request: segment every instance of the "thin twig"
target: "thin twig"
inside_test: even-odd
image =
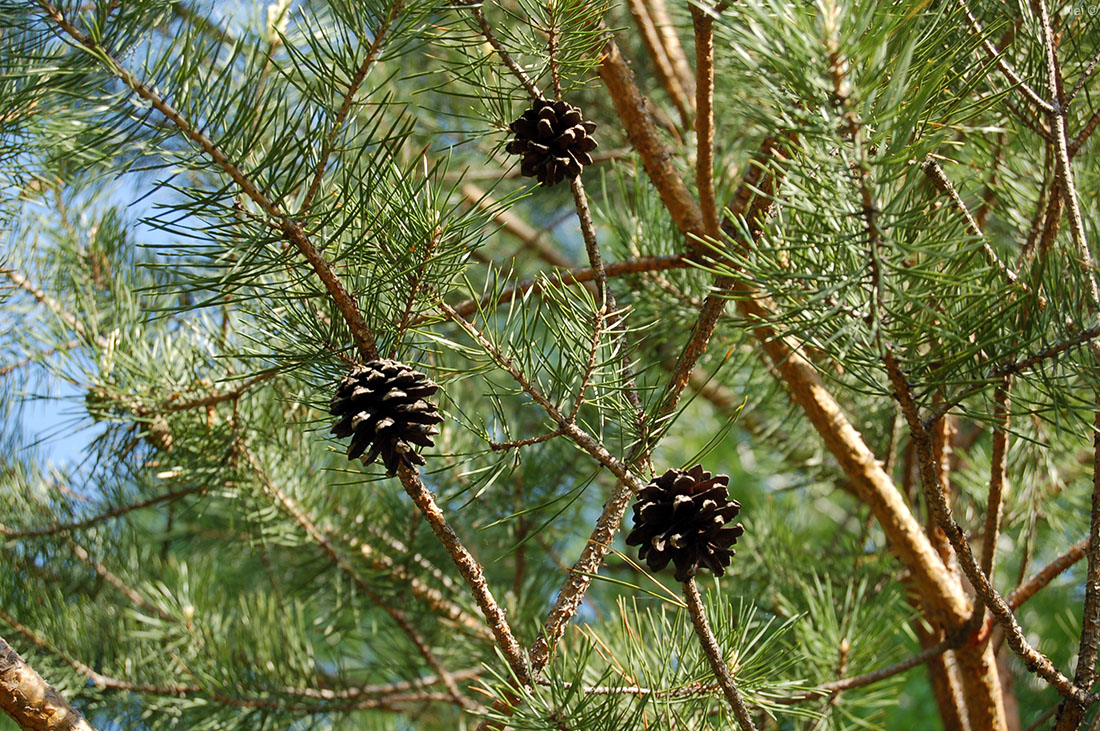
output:
[[[27,357],[19,361],[0,367],[0,377],[5,376],[19,369],[43,359],[47,358],[55,354],[73,349],[80,345],[80,341],[76,340],[72,340],[58,346]]]
[[[1021,284],[1025,290],[1029,289],[1020,282],[1017,274],[1004,264],[986,240],[980,227],[944,170],[933,158],[929,157],[921,165],[922,170],[936,188],[947,195],[964,219],[969,234],[979,239],[983,253],[990,264],[996,267],[1010,284]]]
[[[542,93],[534,82],[505,49],[496,37],[482,11],[480,2],[469,2],[463,3],[469,7],[481,30],[486,40],[528,93],[532,99],[542,99]]]
[[[613,456],[593,437],[567,418],[520,370],[511,358],[505,355],[471,324],[444,302],[440,300],[436,304],[448,318],[454,322],[481,346],[484,351],[492,357],[502,369],[509,373],[516,382],[548,415],[560,427],[562,432],[607,468],[617,477],[638,491],[645,483],[628,469],[625,465]]]
[[[373,336],[354,299],[310,239],[304,228],[269,198],[252,179],[200,130],[195,127],[153,89],[137,78],[117,61],[111,53],[69,22],[62,13],[47,0],[36,0],[51,20],[76,43],[87,49],[140,97],[161,113],[187,138],[198,147],[241,188],[246,195],[274,220],[272,224],[303,255],[322,282],[347,323],[358,348],[365,359],[372,360],[378,357]]]
[[[1028,641],[1010,609],[982,571],[975,558],[965,534],[952,516],[951,508],[946,499],[934,458],[931,438],[921,419],[900,365],[893,353],[888,349],[884,355],[886,370],[911,432],[911,436],[918,450],[920,472],[926,501],[938,524],[945,533],[959,560],[960,566],[981,600],[990,610],[1004,629],[1009,646],[1021,657],[1029,671],[1037,674],[1057,689],[1062,696],[1083,702],[1088,694],[1079,689],[1066,677],[1059,672],[1047,657],[1035,649]]]
[[[693,626],[723,692],[733,711],[742,731],[757,731],[749,711],[739,691],[707,619],[702,602],[694,577],[690,577],[683,584],[683,591]]]
[[[986,35],[979,22],[971,11],[965,0],[957,0],[959,6],[964,12],[973,35],[980,39],[981,44],[988,55],[1017,90],[1037,107],[1048,114],[1052,112],[1054,108],[1050,103],[1043,99],[1025,82],[1019,76],[1009,63],[1005,56]]]
[[[1037,0],[1046,59],[1048,91],[1055,97],[1056,105],[1047,110],[1052,128],[1063,194],[1068,210],[1072,237],[1080,258],[1080,263],[1088,279],[1089,292],[1093,306],[1100,309],[1100,292],[1084,227],[1068,146],[1069,142],[1066,104],[1062,97],[1062,82],[1055,51],[1054,36],[1046,0]]]
[[[192,486],[173,491],[131,504],[120,506],[81,520],[67,523],[60,523],[40,528],[30,529],[13,529],[0,524],[0,536],[9,539],[20,539],[41,537],[54,535],[60,533],[69,533],[85,529],[137,510],[172,501],[190,495],[203,492],[206,486]]]
[[[571,270],[552,272],[515,284],[509,285],[497,293],[490,293],[478,299],[468,299],[457,304],[451,309],[459,316],[466,317],[483,310],[506,304],[533,291],[538,292],[551,288],[558,288],[596,281],[599,276],[599,271],[590,267],[579,267]],[[690,265],[690,260],[683,255],[667,255],[624,260],[605,265],[603,270],[608,277],[685,268]],[[417,324],[427,319],[423,318]]]
[[[563,431],[559,428],[549,433],[540,436],[517,441],[503,442],[490,442],[489,446],[492,451],[502,451],[521,448],[545,442],[562,435]]]
[[[335,148],[335,141],[347,118],[357,93],[368,72],[376,60],[383,44],[394,21],[403,4],[403,0],[392,0],[388,13],[375,33],[365,58],[352,77],[330,130],[324,139],[312,179],[301,205],[301,209],[303,213],[309,210],[320,187],[330,157]]]
[[[427,584],[417,576],[409,573],[405,567],[394,562],[390,557],[375,550],[369,544],[360,541],[353,536],[341,535],[340,539],[350,547],[358,551],[370,564],[373,569],[387,573],[397,582],[407,584],[412,595],[424,602],[428,608],[484,640],[494,641],[494,637],[483,621],[470,614],[463,608],[446,597],[441,591]],[[422,557],[418,554],[413,554],[410,559],[415,562]]]
[[[1100,62],[1100,50],[1098,50],[1082,72],[1070,93],[1066,95],[1064,104],[1068,106],[1083,88],[1089,78]]]
[[[1100,402],[1098,402],[1094,422],[1093,488],[1091,502],[1091,516],[1086,555],[1087,562],[1084,603],[1082,611],[1082,627],[1079,644],[1077,664],[1074,680],[1076,686],[1083,691],[1088,691],[1095,681],[1097,653],[1100,646]],[[1075,707],[1067,701],[1059,712],[1058,731],[1067,731],[1077,728],[1083,717],[1085,708]]]
[[[990,487],[987,502],[981,559],[981,569],[988,576],[993,576],[993,571],[997,541],[999,537],[1003,504],[1003,492],[1005,485],[1005,468],[1010,414],[1009,405],[1012,376],[1005,376],[994,392],[994,425],[990,472]]]
[[[146,599],[134,589],[128,585],[112,572],[101,562],[96,560],[80,545],[66,535],[65,541],[76,556],[93,568],[97,575],[125,596],[137,607],[152,613],[162,620],[169,622],[176,622],[175,618],[162,608]]]
[[[51,297],[31,282],[26,275],[16,269],[0,268],[0,273],[7,277],[14,285],[28,293],[37,301],[51,311],[60,319],[85,343],[94,344],[101,348],[106,348],[109,344],[108,339],[100,335],[92,336],[81,322],[74,315],[70,313],[55,299]]]
[[[363,595],[386,613],[409,639],[432,669],[443,679],[443,683],[457,705],[466,709],[472,709],[476,706],[460,692],[455,681],[423,640],[405,615],[385,601],[365,583],[343,555],[339,553],[307,512],[300,507],[297,502],[269,480],[261,465],[253,454],[246,450],[246,457],[263,486],[265,492],[272,497],[283,511],[290,515],[337,567],[353,581]]]
[[[1078,134],[1071,143],[1068,151],[1071,158],[1076,155],[1100,124],[1100,108],[1092,113],[1087,121]]]
[[[483,211],[491,214],[494,220],[504,231],[520,240],[525,247],[530,249],[542,260],[555,267],[567,268],[573,263],[548,241],[546,235],[532,227],[522,218],[506,208],[502,208],[494,198],[473,183],[463,183],[459,189],[465,201]]]
[[[1072,546],[1065,552],[1053,560],[1029,579],[1019,585],[1004,598],[1006,603],[1011,609],[1016,609],[1031,598],[1039,591],[1085,556],[1090,539],[1087,537]]]

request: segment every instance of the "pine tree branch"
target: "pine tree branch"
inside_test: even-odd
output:
[[[1016,376],[1045,361],[1055,358],[1061,354],[1073,349],[1086,345],[1093,347],[1100,336],[1100,324],[1086,330],[1080,330],[1073,336],[1041,350],[1031,355],[990,371],[984,381],[964,389],[930,410],[929,415],[925,420],[925,425],[929,426],[968,397],[985,389],[990,382],[998,382],[1007,376]]]
[[[1031,291],[1027,285],[1020,281],[1018,275],[1008,267],[997,255],[987,241],[978,223],[972,215],[956,189],[942,168],[933,158],[929,156],[921,165],[921,169],[937,189],[949,197],[955,207],[963,217],[968,231],[971,235],[979,239],[982,251],[989,263],[998,269],[1009,284],[1021,287],[1026,293]]]
[[[572,263],[548,241],[545,235],[532,227],[509,209],[503,208],[486,192],[472,183],[463,183],[459,189],[465,200],[472,205],[483,211],[492,213],[493,219],[504,231],[520,240],[525,248],[531,249],[538,258],[555,267],[568,268]]]
[[[745,174],[729,207],[730,216],[723,221],[722,227],[726,243],[734,242],[745,251],[752,246],[763,231],[764,222],[773,206],[772,196],[778,185],[777,173],[772,171],[771,165],[780,154],[777,140],[769,137],[765,139]],[[681,352],[662,397],[656,421],[661,422],[675,410],[695,366],[703,355],[737,285],[734,277],[718,276],[703,303],[692,329],[691,336]],[[748,225],[749,241],[741,241],[738,232],[741,218]]]
[[[655,125],[646,107],[645,99],[635,84],[634,78],[615,42],[609,38],[602,55],[599,71],[634,150],[641,156],[644,168],[681,233],[688,237],[689,247],[701,254],[704,248],[698,243],[705,234],[705,226],[701,211],[672,162],[672,155],[660,139]]]
[[[1094,308],[1100,309],[1100,292],[1086,235],[1068,147],[1069,142],[1068,133],[1067,109],[1062,90],[1063,86],[1054,43],[1054,34],[1051,24],[1046,0],[1037,0],[1045,54],[1048,90],[1055,98],[1056,104],[1047,110],[1055,144],[1057,167],[1062,185],[1062,191],[1068,210],[1072,237],[1078,251],[1081,265],[1088,279],[1090,297]]]
[[[988,576],[993,576],[996,546],[1000,532],[1003,503],[1002,497],[1006,479],[1005,470],[1010,414],[1009,405],[1012,380],[1010,376],[1005,376],[995,390],[993,419],[994,425],[989,484],[981,558],[981,570]]]
[[[1077,95],[1084,87],[1090,77],[1100,63],[1100,50],[1098,50],[1082,72],[1070,93],[1065,96],[1064,105],[1069,106]]]
[[[95,731],[79,711],[69,704],[67,700],[53,688],[0,637],[0,707],[20,728],[35,731]]]
[[[645,46],[657,72],[658,79],[671,99],[679,114],[682,126],[688,128],[691,122],[691,104],[689,95],[683,84],[677,67],[670,58],[665,42],[666,38],[658,29],[650,12],[654,0],[627,0],[627,4]],[[679,54],[683,58],[683,49],[678,47]],[[683,61],[686,66],[686,57]]]
[[[527,660],[511,629],[506,617],[489,588],[481,566],[465,546],[449,524],[430,491],[423,484],[418,473],[403,463],[399,467],[398,475],[403,487],[452,559],[474,597],[492,632],[498,646],[516,677],[522,684],[529,684],[530,678]]]
[[[596,281],[599,275],[599,271],[589,267],[581,267],[565,271],[550,272],[528,280],[505,287],[501,292],[488,294],[478,299],[467,299],[453,306],[452,311],[461,317],[467,317],[485,309],[493,308],[509,303],[518,297],[522,297],[531,291],[539,292],[549,288],[558,288]],[[604,271],[608,277],[674,269],[682,269],[690,266],[690,258],[678,254],[665,256],[644,257],[614,262],[604,266]],[[419,325],[427,320],[426,316],[415,322]]]
[[[1071,143],[1067,151],[1072,159],[1080,150],[1100,124],[1100,108],[1092,113],[1087,121],[1078,134]]]
[[[676,28],[668,11],[665,0],[643,0],[645,9],[655,28],[666,56],[675,72],[684,91],[689,108],[695,94],[695,77],[681,42]],[[684,128],[691,126],[685,122]]]
[[[9,539],[21,539],[42,537],[55,535],[61,533],[69,533],[85,529],[138,510],[173,501],[186,496],[203,492],[205,486],[193,486],[173,491],[131,504],[116,507],[81,520],[67,523],[58,523],[47,527],[32,529],[12,529],[0,523],[0,536]]]
[[[282,510],[292,517],[312,540],[316,543],[338,569],[350,578],[364,596],[386,613],[408,638],[428,664],[439,676],[456,705],[467,710],[475,710],[476,706],[459,691],[455,681],[420,636],[404,613],[393,607],[369,587],[341,553],[337,551],[309,514],[292,498],[271,482],[255,456],[247,448],[242,448],[246,458],[263,486],[266,493],[274,499]]]
[[[613,456],[594,438],[575,423],[571,422],[535,385],[528,380],[512,359],[505,355],[471,324],[440,299],[437,304],[446,317],[455,323],[480,345],[483,350],[492,357],[502,369],[509,373],[516,382],[547,414],[560,427],[563,434],[572,440],[621,480],[632,486],[634,490],[640,489],[645,483],[628,469],[625,465]]]
[[[934,458],[931,439],[921,419],[900,365],[891,351],[887,350],[883,358],[887,372],[911,432],[911,436],[918,451],[920,472],[927,503],[940,527],[945,533],[959,560],[961,568],[982,602],[987,606],[1004,629],[1009,646],[1021,657],[1029,671],[1037,674],[1057,689],[1065,697],[1084,703],[1088,696],[1057,670],[1048,658],[1031,646],[1012,613],[976,561],[965,535],[953,517],[941,484]]]
[[[374,549],[367,543],[349,535],[339,535],[340,540],[354,550],[358,551],[373,569],[388,574],[399,584],[407,584],[412,595],[424,602],[428,608],[476,635],[483,640],[494,641],[494,637],[484,623],[471,615],[463,608],[446,597],[442,592],[426,583],[416,575],[410,574],[405,567],[396,563],[388,556]],[[418,553],[408,557],[414,562],[419,563],[424,560]]]
[[[404,4],[404,0],[392,0],[386,15],[380,26],[374,33],[373,39],[365,57],[352,77],[330,130],[324,139],[312,179],[301,205],[302,214],[308,212],[319,190],[330,158],[335,148],[336,139],[346,121],[358,91],[369,71],[376,61],[393,23]]]
[[[150,612],[166,622],[176,622],[175,618],[159,606],[149,601],[114,574],[101,562],[94,559],[84,548],[69,537],[65,535],[64,540],[75,555],[82,561],[91,566],[97,575],[127,598],[135,607]]]
[[[532,99],[538,99],[543,98],[542,92],[534,82],[502,45],[496,37],[490,25],[482,12],[480,0],[460,0],[459,4],[468,6],[488,44],[496,51],[501,60],[512,73],[527,92]]]
[[[92,336],[84,325],[73,315],[64,309],[60,303],[35,285],[21,271],[5,268],[0,268],[0,273],[6,277],[17,287],[30,294],[33,298],[52,312],[60,319],[86,344],[93,344],[101,348],[108,348],[108,340],[101,335]]]
[[[347,323],[358,348],[365,359],[372,360],[378,357],[373,336],[352,296],[339,279],[331,266],[313,244],[304,228],[265,195],[254,181],[200,130],[195,127],[155,91],[118,62],[110,52],[102,47],[68,21],[63,14],[47,0],[36,0],[53,23],[74,42],[88,51],[139,96],[167,118],[185,137],[198,147],[255,203],[273,220],[272,224],[305,258],[322,282]]]
[[[109,69],[139,95],[164,115],[189,139],[197,145],[262,209],[275,220],[276,226],[306,259],[322,282],[350,328],[361,355],[368,360],[378,358],[373,336],[352,296],[342,284],[332,268],[310,241],[309,236],[301,226],[267,198],[251,180],[216,146],[200,131],[191,126],[182,116],[155,92],[137,79],[102,48],[68,22],[60,12],[45,0],[37,0],[57,26],[75,41],[105,61]],[[449,554],[473,593],[503,653],[521,682],[528,683],[526,660],[509,627],[503,612],[490,592],[480,566],[450,527],[431,494],[424,486],[416,472],[403,465],[398,474],[403,486],[418,507]],[[475,15],[484,22],[479,8],[473,8]]]
[[[714,180],[714,47],[713,30],[714,18],[709,11],[692,4],[690,8],[694,27],[696,59],[696,112],[695,121],[696,143],[696,186],[698,191],[700,211],[706,235],[716,242],[719,232],[719,215],[716,203]]]
[[[1094,424],[1093,488],[1091,499],[1091,509],[1090,526],[1085,555],[1087,560],[1084,603],[1082,614],[1082,624],[1074,682],[1078,689],[1087,692],[1096,680],[1096,665],[1098,648],[1100,644],[1100,401],[1098,401]],[[1062,704],[1055,727],[1056,731],[1072,731],[1080,725],[1086,709],[1067,700]]]
[[[1004,55],[993,43],[985,33],[981,25],[968,6],[966,0],[956,0],[959,6],[965,14],[972,34],[979,39],[988,56],[997,66],[1014,87],[1018,91],[1035,106],[1048,114],[1052,112],[1054,108],[1050,103],[1040,97],[1027,83],[1023,81]]]
[[[683,591],[690,617],[696,633],[724,694],[732,709],[742,731],[756,731],[755,725],[735,682],[707,619],[703,605],[694,577],[689,577],[688,581],[683,582]]]
[[[1067,570],[1086,555],[1090,539],[1087,537],[1072,546],[1065,552],[1053,560],[1037,573],[1026,581],[1022,583],[1005,597],[1006,604],[1014,610],[1026,602],[1058,576]]]
[[[393,688],[392,692],[382,691],[369,697],[351,697],[350,702],[339,704],[328,702],[323,698],[324,690],[309,694],[291,693],[295,695],[313,698],[324,701],[315,705],[296,705],[276,696],[262,697],[249,696],[234,697],[215,691],[208,691],[198,685],[171,685],[165,686],[131,682],[100,673],[79,660],[68,655],[0,609],[0,620],[8,625],[35,647],[59,659],[98,688],[102,690],[172,698],[203,698],[228,707],[275,710],[284,712],[316,715],[367,709],[393,710],[396,704],[432,702],[454,703],[452,695],[426,692],[410,692],[399,686]],[[86,731],[85,727],[75,726],[71,731]],[[61,726],[57,731],[70,731]]]
[[[72,349],[80,346],[80,341],[76,340],[72,340],[58,346],[27,357],[19,361],[0,367],[0,377],[3,377],[17,370],[61,352],[65,352]]]
[[[443,683],[444,679],[437,675],[429,675],[413,680],[340,689],[290,687],[282,689],[282,693],[291,696],[297,696],[327,701],[338,700],[347,700],[376,695],[381,696],[403,693],[426,688]],[[485,670],[479,666],[451,672],[450,677],[455,681],[465,681],[475,679],[485,674]]]

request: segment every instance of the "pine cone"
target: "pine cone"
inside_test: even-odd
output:
[[[425,399],[437,391],[439,386],[422,373],[396,360],[382,359],[355,366],[340,382],[331,402],[330,414],[340,417],[330,432],[340,438],[353,436],[346,453],[350,461],[362,455],[363,464],[370,464],[380,455],[389,474],[394,475],[401,461],[411,467],[425,464],[424,458],[415,451],[413,445],[433,446],[433,436],[439,433],[438,423],[443,421],[435,406]]]
[[[597,141],[591,136],[596,127],[596,123],[583,121],[580,109],[562,101],[554,102],[538,98],[532,106],[509,126],[516,136],[505,148],[508,153],[522,155],[521,175],[535,178],[545,186],[555,185],[567,177],[574,178],[580,174],[584,165],[589,165],[593,162],[589,153],[597,147]]]
[[[676,567],[675,579],[684,582],[694,575],[700,566],[710,569],[717,576],[722,576],[735,552],[731,547],[744,532],[743,525],[730,523],[739,513],[740,503],[729,499],[727,487],[729,480],[727,475],[713,476],[698,465],[689,470],[670,469],[641,490],[634,505],[634,528],[626,540],[627,545],[640,546],[639,557],[645,559],[650,570],[655,572],[664,569],[671,559]]]

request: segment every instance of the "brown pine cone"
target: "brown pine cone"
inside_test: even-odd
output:
[[[555,185],[566,177],[575,178],[581,173],[584,165],[593,164],[589,153],[597,147],[597,141],[591,136],[596,127],[596,123],[583,121],[581,110],[565,102],[539,99],[509,126],[515,136],[505,148],[508,153],[522,156],[521,175],[535,178],[545,186]]]
[[[380,455],[389,475],[395,474],[401,461],[411,467],[425,464],[424,458],[416,452],[413,445],[434,446],[433,436],[439,433],[438,423],[443,421],[435,406],[425,399],[439,390],[439,386],[422,373],[407,365],[394,360],[382,359],[355,366],[340,382],[331,402],[330,414],[339,417],[330,432],[340,438],[352,436],[347,452],[349,460],[362,456],[363,464],[370,464]]]
[[[634,528],[626,540],[627,545],[640,546],[639,557],[645,560],[650,570],[656,572],[664,569],[671,560],[676,566],[675,578],[683,583],[693,576],[699,567],[707,568],[717,576],[722,576],[736,551],[730,548],[744,532],[743,525],[730,522],[739,514],[740,503],[729,499],[727,487],[729,480],[727,475],[713,476],[698,465],[688,470],[670,469],[641,490],[634,505]]]

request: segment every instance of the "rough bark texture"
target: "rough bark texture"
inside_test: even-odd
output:
[[[34,731],[94,731],[80,713],[75,709],[10,647],[4,640],[0,637],[0,708],[22,728]]]

